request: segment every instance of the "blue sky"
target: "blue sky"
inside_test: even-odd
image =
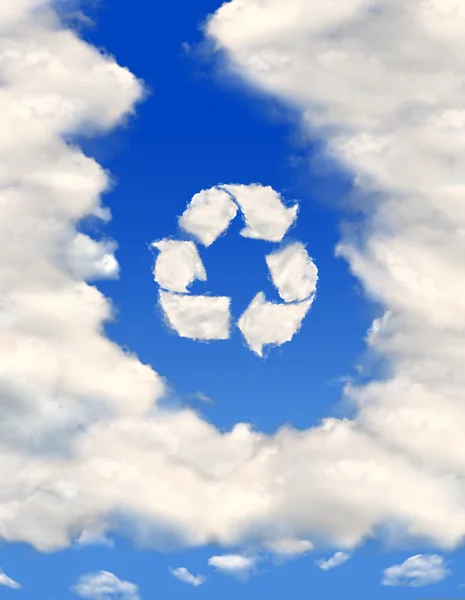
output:
[[[181,20],[178,7],[157,7],[157,16],[147,20],[147,31],[142,31],[137,12],[114,6],[98,11],[98,28],[89,32],[95,44],[108,48],[146,82],[153,95],[138,109],[137,117],[128,130],[115,134],[121,142],[117,155],[103,161],[119,181],[111,195],[113,220],[104,230],[119,243],[118,257],[122,270],[121,281],[106,283],[101,288],[113,298],[121,313],[109,332],[115,340],[136,350],[142,360],[155,364],[180,396],[202,391],[216,401],[214,408],[202,407],[217,426],[230,428],[238,419],[253,423],[261,430],[272,431],[286,421],[305,428],[329,412],[340,395],[339,378],[355,374],[353,366],[364,349],[363,338],[374,310],[365,304],[356,280],[350,276],[343,260],[334,258],[334,247],[338,239],[339,215],[332,209],[334,195],[343,192],[349,184],[343,174],[312,180],[305,164],[307,150],[295,142],[296,132],[284,119],[287,112],[266,99],[219,79],[212,65],[183,54],[182,42],[199,43],[199,25],[219,4],[183,7]],[[305,241],[323,276],[317,301],[294,342],[270,354],[266,362],[259,361],[243,345],[238,330],[229,342],[201,344],[169,334],[155,313],[156,289],[150,276],[153,258],[146,245],[154,240],[177,234],[177,216],[181,214],[190,198],[201,189],[228,182],[250,183],[259,182],[281,191],[290,201],[301,200],[301,213],[291,237]],[[268,281],[264,256],[270,244],[239,238],[240,222],[234,222],[229,232],[210,249],[203,249],[202,255],[210,282],[194,284],[193,291],[233,296],[233,311],[238,318],[256,292],[264,288],[271,297],[276,293]],[[122,32],[139,31],[128,45]],[[293,156],[305,161],[296,168],[290,167]],[[101,151],[105,157],[108,140]]]
[[[320,159],[325,142],[333,143],[330,112],[309,132],[302,123],[302,114],[313,102],[287,82],[249,74],[246,53],[252,56],[261,42],[260,32],[251,44],[222,30],[222,12],[208,35],[201,25],[223,5],[219,0],[155,4],[134,0],[130,3],[85,3],[79,8],[95,22],[79,31],[86,42],[106,50],[145,83],[149,92],[124,125],[101,137],[85,136],[82,127],[70,127],[72,140],[113,175],[114,185],[103,201],[111,209],[112,220],[105,224],[84,212],[78,230],[94,238],[116,240],[120,278],[90,282],[112,301],[116,317],[104,327],[109,339],[138,357],[162,376],[168,388],[160,402],[162,409],[176,413],[189,406],[221,433],[248,422],[255,431],[273,436],[285,423],[300,431],[312,428],[328,417],[353,418],[356,401],[363,407],[365,386],[381,374],[391,381],[365,342],[372,322],[387,310],[399,319],[375,347],[395,374],[409,368],[427,392],[441,387],[430,373],[442,370],[438,358],[432,356],[430,371],[423,374],[424,356],[398,345],[399,332],[408,331],[422,351],[451,330],[444,313],[430,314],[434,337],[418,338],[415,290],[404,277],[399,295],[395,253],[386,271],[382,258],[397,249],[398,235],[415,247],[417,231],[402,229],[418,216],[410,202],[408,177],[389,180],[391,164],[358,163],[337,146],[339,162]],[[344,503],[344,481],[316,518],[328,524],[321,537],[346,529],[331,512],[341,498],[341,514],[354,521],[353,549],[327,540],[311,551],[284,561],[261,549],[253,553],[256,565],[245,582],[208,566],[210,557],[230,553],[251,556],[247,541],[263,526],[259,518],[241,539],[230,545],[220,543],[220,528],[195,547],[163,552],[152,539],[142,548],[132,526],[108,533],[113,545],[73,545],[46,552],[33,548],[33,534],[9,522],[0,528],[0,568],[22,587],[0,586],[5,598],[59,600],[80,596],[72,587],[83,574],[106,571],[139,587],[136,596],[121,593],[122,600],[146,599],[159,594],[169,598],[263,597],[279,598],[288,593],[335,600],[355,592],[359,598],[459,598],[464,551],[447,552],[447,547],[461,546],[450,531],[461,527],[460,494],[438,492],[438,512],[435,516],[435,477],[461,477],[460,467],[434,462],[418,440],[419,451],[379,427],[368,411],[360,422],[388,453],[392,452],[394,469],[399,468],[399,480],[412,472],[413,487],[406,487],[402,505],[384,506],[383,493],[375,493],[382,517],[374,517],[368,542],[356,526],[371,510],[371,505]],[[236,327],[228,340],[205,343],[180,337],[163,322],[152,272],[156,252],[148,246],[155,240],[178,235],[177,219],[196,192],[224,183],[261,184],[279,191],[288,203],[299,202],[298,223],[289,231],[290,240],[302,241],[319,269],[318,293],[301,329],[290,342],[270,351],[263,361],[249,350]],[[226,236],[200,251],[209,281],[193,283],[192,293],[232,296],[232,319],[237,320],[257,292],[263,289],[269,301],[281,301],[268,278],[264,256],[272,248],[269,242],[240,237],[241,223],[234,220]],[[444,557],[436,582],[427,587],[382,585],[383,571],[416,555]],[[390,543],[384,527],[403,521],[417,502],[419,518],[403,542]],[[335,108],[334,130],[345,132],[343,124],[362,128],[355,116],[343,111],[346,88],[336,100],[328,97],[327,104]],[[298,511],[306,512],[306,496],[295,500],[291,489],[288,510],[296,513],[290,529],[299,537],[312,540],[308,526],[297,532]],[[304,453],[286,464],[289,471],[302,469],[300,479],[308,490],[323,484],[307,473]],[[179,566],[206,577],[205,583],[196,587],[178,581],[169,570]],[[426,276],[440,289],[441,278],[421,271],[423,264],[405,243],[406,262],[418,269],[417,288]],[[249,83],[242,81],[223,58],[212,56],[204,36],[216,40]],[[315,562],[344,549],[351,557],[335,569],[321,570]],[[401,209],[385,210],[384,198],[394,189],[404,202]],[[63,510],[52,505],[28,518],[47,521],[50,512]],[[358,391],[344,401],[343,386],[350,380]],[[363,224],[347,234],[341,223],[350,220]],[[147,389],[135,383],[134,406]],[[414,455],[404,473],[399,456]],[[95,592],[93,600],[104,600],[121,596]],[[267,0],[271,23],[278,1]],[[370,402],[392,407],[382,394]],[[436,221],[425,218],[425,228],[434,233]],[[78,412],[69,429],[83,427]],[[126,497],[129,516],[139,506]],[[382,198],[378,214],[370,203],[376,203],[378,190]],[[153,531],[164,525],[155,511]],[[345,245],[340,257],[334,250],[341,239]],[[461,389],[460,369],[451,379]],[[448,298],[439,297],[437,304],[448,307]],[[440,533],[450,507],[451,520]],[[121,101],[129,107],[135,99],[129,96]],[[208,456],[212,468],[222,460]],[[451,315],[461,311],[452,303]],[[431,448],[438,438],[424,442]],[[380,464],[388,464],[380,450]],[[386,488],[398,490],[388,479]],[[250,11],[259,2],[249,0]],[[363,189],[364,175],[371,182]],[[179,496],[189,494],[180,486]]]

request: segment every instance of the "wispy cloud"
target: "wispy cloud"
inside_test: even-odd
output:
[[[13,589],[17,590],[21,589],[22,585],[8,576],[0,569],[0,586],[4,586]]]
[[[204,576],[200,575],[195,576],[191,573],[184,567],[178,567],[180,568],[170,569],[171,574],[177,579],[182,582],[193,586],[197,587],[205,583],[206,579]]]
[[[337,567],[341,565],[350,559],[350,554],[344,552],[338,551],[332,556],[328,559],[324,560],[325,559],[318,560],[316,563],[318,567],[322,570],[326,571]]]

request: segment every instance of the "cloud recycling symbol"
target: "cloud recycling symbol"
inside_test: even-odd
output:
[[[303,243],[294,241],[286,242],[285,236],[298,217],[298,203],[288,208],[279,193],[272,188],[256,184],[248,185],[229,184],[217,186],[195,194],[183,214],[178,219],[179,228],[189,240],[166,238],[152,243],[152,247],[159,251],[154,266],[154,278],[159,287],[159,302],[168,324],[179,336],[201,341],[224,340],[229,339],[231,332],[231,298],[226,296],[194,295],[188,289],[195,280],[207,282],[207,274],[199,252],[197,243],[208,248],[228,230],[230,224],[240,210],[245,223],[241,236],[277,244],[277,248],[265,257],[271,279],[283,302],[268,302],[263,291],[258,291],[238,320],[237,325],[250,349],[259,356],[263,356],[263,347],[268,346],[279,346],[290,341],[298,331],[315,298],[318,279],[318,269]]]

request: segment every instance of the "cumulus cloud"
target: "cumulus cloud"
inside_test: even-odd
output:
[[[197,587],[205,583],[206,580],[204,576],[199,575],[195,576],[191,573],[184,567],[178,567],[180,568],[171,569],[170,571],[173,576],[180,581],[187,584],[192,586]]]
[[[206,189],[194,195],[189,205],[179,219],[179,224],[182,229],[195,237],[205,246],[209,246],[222,234],[227,230],[231,221],[236,215],[238,208],[226,191],[217,187]]]
[[[8,587],[16,590],[21,589],[22,585],[8,576],[0,569],[0,586]]]
[[[196,246],[193,242],[173,240],[166,239],[154,243],[151,245],[160,251],[155,263],[154,270],[154,276],[155,280],[162,288],[174,292],[188,293],[187,287],[195,280],[206,281],[207,275]]]
[[[271,436],[242,423],[222,432],[190,410],[164,411],[157,403],[164,391],[163,381],[154,371],[104,337],[104,323],[113,316],[110,303],[89,283],[89,251],[75,242],[77,223],[87,215],[110,218],[100,199],[110,181],[100,165],[64,140],[75,134],[105,132],[129,116],[144,90],[131,73],[63,28],[45,1],[20,0],[0,6],[0,216],[0,354],[2,367],[0,381],[0,538],[29,543],[42,551],[67,547],[86,530],[105,534],[121,525],[144,543],[162,547],[171,536],[187,546],[213,543],[229,547],[248,541],[264,547],[278,539],[323,539],[346,551],[387,526],[395,526],[403,537],[426,539],[451,549],[465,538],[463,434],[465,415],[462,405],[465,307],[463,255],[465,222],[462,206],[463,138],[460,109],[463,104],[463,18],[448,5],[422,1],[371,3],[366,0],[330,4],[305,0],[233,0],[218,11],[208,25],[208,34],[228,53],[231,67],[257,86],[302,112],[305,126],[320,132],[334,158],[353,172],[364,217],[355,235],[348,227],[339,250],[369,292],[388,312],[370,334],[371,347],[391,362],[391,377],[347,390],[358,411],[354,419],[326,419],[306,431],[284,426]],[[251,220],[255,233],[269,234]]]
[[[315,294],[318,278],[318,269],[306,251],[305,246],[301,243],[293,243],[282,249],[267,255],[266,260],[273,283],[277,289],[282,299],[286,302],[302,301],[310,297]]]
[[[297,217],[298,205],[286,208],[279,193],[270,187],[257,184],[247,185],[229,184],[222,187],[231,193],[244,215],[246,226],[241,232],[242,236],[250,238],[266,240],[272,242],[280,242]]]
[[[421,587],[440,582],[450,575],[450,570],[446,567],[445,562],[443,557],[439,555],[423,555],[419,554],[406,559],[403,563],[386,568],[383,573],[382,585],[394,587],[400,586]]]
[[[182,337],[198,340],[221,340],[228,339],[230,335],[230,309],[231,299],[227,297],[183,295],[160,291],[160,304],[166,316],[170,326]]]
[[[137,585],[128,581],[121,580],[111,572],[102,571],[82,575],[72,589],[77,595],[86,600],[112,600],[117,598],[119,600],[140,600],[139,589]]]
[[[263,347],[267,345],[278,346],[290,341],[299,330],[303,320],[311,306],[311,300],[293,304],[278,304],[266,301],[264,293],[259,291],[238,321],[238,325],[250,349],[260,356],[263,356]]]
[[[327,560],[322,559],[316,562],[318,567],[322,570],[326,571],[332,569],[341,565],[351,558],[348,553],[339,551],[337,552]]]
[[[237,554],[229,554],[227,555],[212,556],[208,561],[209,565],[222,573],[240,579],[247,579],[255,566],[257,561],[256,558]]]

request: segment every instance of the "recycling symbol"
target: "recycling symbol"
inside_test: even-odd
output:
[[[258,291],[238,320],[237,325],[250,349],[259,356],[263,356],[263,347],[268,346],[278,346],[290,341],[298,331],[315,298],[319,271],[303,243],[294,241],[286,242],[285,236],[298,217],[298,204],[288,207],[278,192],[271,188],[256,184],[250,185],[218,185],[194,195],[183,214],[178,219],[179,228],[188,239],[166,238],[152,243],[152,247],[158,251],[153,270],[155,281],[159,287],[159,304],[169,327],[182,337],[200,341],[225,340],[231,336],[231,298],[223,296],[195,295],[189,291],[189,286],[196,280],[207,282],[207,274],[199,253],[198,243],[208,249],[226,231],[240,209],[245,226],[239,234],[244,237],[267,241],[278,246],[265,257],[271,280],[283,302],[267,302],[264,291]]]

